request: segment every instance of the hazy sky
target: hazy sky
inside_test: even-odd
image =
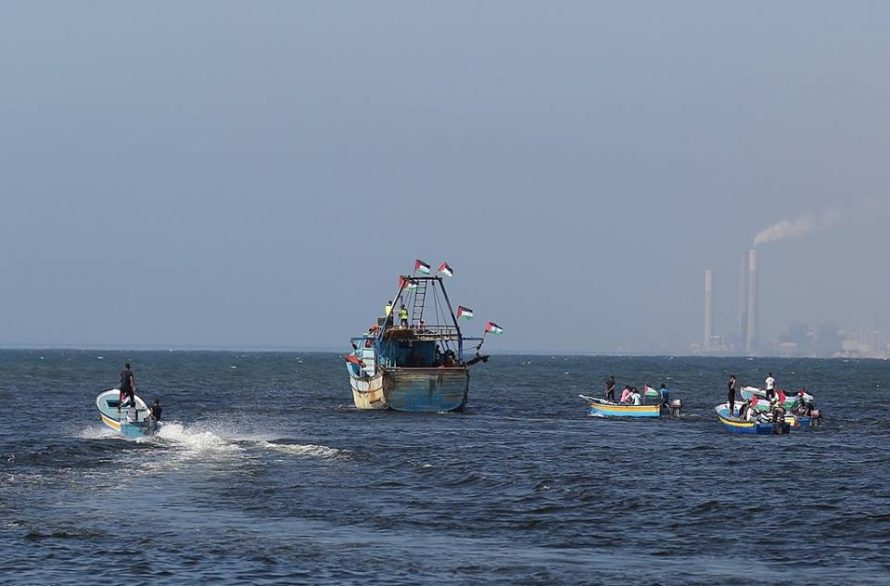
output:
[[[737,320],[737,278],[741,256],[760,229],[809,214],[834,220],[799,238],[765,244],[760,248],[761,337],[768,340],[795,320],[861,327],[880,319],[890,329],[888,254],[890,247],[890,3],[884,2],[219,2],[5,2],[0,10],[0,345],[348,348],[348,337],[366,329],[395,290],[397,273],[412,270],[414,259],[450,263],[457,275],[447,283],[453,300],[476,310],[470,334],[491,318],[507,330],[489,350],[681,352],[701,337],[704,268],[714,269],[716,334],[732,334]]]

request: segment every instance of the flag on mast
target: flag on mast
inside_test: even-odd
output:
[[[456,313],[458,319],[462,319],[469,320],[473,318],[473,310],[469,308],[462,306],[458,306],[457,311],[457,315]]]
[[[485,333],[498,334],[502,334],[504,330],[494,322],[490,321],[486,323],[485,329]]]
[[[430,265],[426,263],[419,259],[416,259],[415,264],[415,271],[418,271],[424,274],[430,274],[431,270]]]
[[[405,276],[400,276],[399,281],[399,285],[400,289],[404,289],[409,290],[417,288],[417,282],[409,278],[403,277]]]
[[[445,275],[449,277],[453,277],[453,271],[451,267],[445,262],[442,262],[438,270],[438,272]]]

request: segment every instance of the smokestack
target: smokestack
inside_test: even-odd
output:
[[[756,351],[758,342],[757,335],[758,318],[757,279],[756,253],[755,249],[750,249],[748,257],[748,282],[747,327],[746,350],[747,354],[751,355]]]
[[[704,321],[704,333],[703,348],[706,352],[711,350],[711,343],[713,336],[713,305],[712,270],[708,268],[705,272],[705,301],[704,310],[705,314]]]
[[[747,342],[747,322],[748,318],[747,309],[748,300],[747,293],[747,273],[748,269],[747,264],[747,253],[742,254],[739,277],[739,312],[738,335],[738,348],[740,352],[745,350],[745,346]]]

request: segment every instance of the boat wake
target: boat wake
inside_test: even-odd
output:
[[[332,459],[341,455],[343,451],[323,445],[313,444],[281,443],[273,441],[262,441],[257,443],[258,447],[268,450],[288,454],[323,459]]]
[[[344,456],[346,452],[340,449],[314,443],[299,443],[292,439],[285,438],[275,439],[267,435],[244,435],[223,425],[215,426],[206,422],[191,424],[170,421],[164,422],[156,436],[133,439],[126,438],[102,425],[93,425],[77,430],[73,435],[79,439],[94,440],[105,440],[112,439],[169,449],[179,453],[184,457],[224,457],[243,454],[258,450],[308,458],[325,459],[333,459]]]
[[[226,439],[209,430],[191,427],[175,422],[165,422],[154,438],[146,438],[146,441],[157,441],[197,452],[236,452],[241,450],[237,443]]]

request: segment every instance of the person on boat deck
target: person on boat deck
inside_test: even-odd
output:
[[[385,326],[392,326],[393,320],[393,315],[392,317],[393,309],[393,303],[390,299],[386,305],[384,311]]]
[[[162,413],[162,407],[159,398],[156,398],[150,409],[150,415],[154,421],[160,421]]]
[[[402,304],[399,311],[400,325],[401,327],[406,328],[408,327],[408,311],[405,305]]]
[[[614,375],[610,374],[606,382],[606,400],[613,402],[615,401],[615,389],[616,385]]]
[[[774,392],[770,398],[770,411],[773,416],[774,420],[780,416],[784,416],[785,412],[780,399],[778,393]]]
[[[744,420],[747,413],[750,408],[750,402],[746,400],[740,405],[737,417]],[[729,415],[732,416],[732,414],[730,411]]]
[[[624,388],[620,397],[619,403],[625,404],[628,403],[632,392],[632,389],[630,385],[626,385]]]
[[[642,400],[641,396],[636,387],[633,387],[629,398],[630,403],[635,406],[639,406],[642,404]]]
[[[750,401],[745,402],[748,406],[745,412],[745,421],[753,421],[757,419],[758,415],[757,411],[753,406]]]
[[[659,391],[661,398],[661,406],[668,408],[670,407],[670,402],[669,398],[670,392],[666,387],[665,383],[662,383]]]
[[[129,363],[125,363],[124,368],[120,374],[120,388],[118,408],[119,413],[124,401],[124,397],[127,397],[127,405],[131,407],[135,406],[135,393],[136,385],[134,376]]]
[[[775,387],[775,380],[771,371],[765,381],[766,398],[771,398],[774,393]]]
[[[813,407],[813,403],[807,400],[806,396],[807,392],[806,388],[801,388],[798,394],[799,400],[798,409],[798,413],[802,415],[809,416],[812,414]]]
[[[728,383],[728,404],[730,417],[734,411],[735,400],[735,396],[737,384],[735,375],[731,373]]]

